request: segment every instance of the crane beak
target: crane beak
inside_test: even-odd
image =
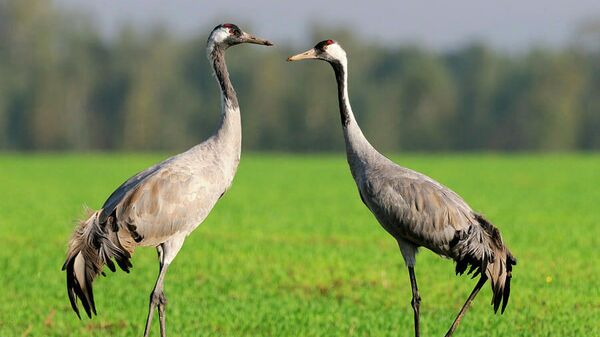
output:
[[[287,61],[297,61],[307,59],[317,59],[317,53],[315,49],[313,48],[309,50],[308,51],[291,56],[287,58]]]
[[[264,39],[261,39],[248,33],[243,32],[242,38],[243,42],[248,43],[256,44],[261,45],[270,46],[274,45],[269,41]]]

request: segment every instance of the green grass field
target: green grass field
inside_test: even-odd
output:
[[[170,336],[413,336],[411,297],[408,275],[395,241],[381,228],[361,202],[343,156],[244,155],[234,185],[201,226],[189,238],[168,272],[165,285],[168,298],[167,327]],[[455,336],[600,336],[600,155],[473,155],[417,155],[395,156],[397,162],[425,173],[455,190],[499,227],[518,262],[514,272],[511,300],[505,315],[493,315],[489,285],[479,294]],[[158,270],[155,249],[141,248],[135,252],[131,274],[119,272],[98,279],[94,285],[98,317],[79,321],[71,310],[65,291],[65,276],[61,269],[69,236],[84,204],[96,209],[121,182],[139,170],[163,158],[159,155],[0,155],[0,336],[141,336],[149,298]],[[476,280],[455,276],[453,263],[423,249],[418,257],[416,270],[422,298],[422,336],[443,336]],[[156,319],[152,336],[160,335]]]

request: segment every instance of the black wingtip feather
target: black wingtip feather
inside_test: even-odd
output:
[[[501,310],[501,314],[503,314],[508,303],[509,298],[510,294],[510,282],[511,276],[508,276],[506,282],[505,288],[503,294],[503,302]]]
[[[66,274],[67,282],[67,292],[70,302],[71,306],[73,310],[81,321],[81,317],[80,312],[77,305],[75,291],[73,268],[74,259],[69,259],[71,260],[66,261],[63,266],[63,270],[67,269],[67,276]]]
[[[517,264],[517,262],[515,258],[509,253],[507,256],[507,260],[506,267],[507,273],[503,295],[503,302],[501,312],[501,314],[503,314],[508,303],[508,302],[510,295],[511,286],[512,272],[512,266]]]
[[[81,314],[77,304],[77,299],[79,299],[83,307],[85,312],[90,319],[92,318],[92,314],[97,315],[92,285],[92,280],[86,276],[85,285],[85,291],[76,278],[74,268],[75,256],[64,263],[62,270],[66,270],[67,286],[67,292],[72,309],[81,321]],[[125,272],[129,273],[129,269],[133,266],[132,265],[127,255],[123,255],[116,260],[118,264]],[[114,272],[117,270],[111,260],[107,260],[111,262],[106,264],[110,270]],[[104,272],[101,272],[102,275],[106,276]]]
[[[468,265],[468,262],[465,259],[457,261],[455,271],[457,275],[462,275],[466,269]]]
[[[94,298],[93,293],[93,289],[91,279],[90,281],[87,277],[86,280],[86,292],[87,297],[91,311],[94,315],[97,315],[96,311]],[[90,317],[91,319],[91,315],[88,314]]]
[[[91,313],[89,304],[85,295],[82,290],[81,286],[80,285],[76,279],[74,279],[74,284],[73,289],[75,293],[76,297],[78,297],[88,317],[91,318]]]
[[[494,290],[493,299],[493,303],[494,313],[496,314],[500,305],[502,298],[502,294],[500,293],[502,290],[498,288]]]
[[[129,254],[125,254],[120,256],[115,257],[115,259],[120,268],[127,273],[129,273],[131,268],[133,267],[130,261],[130,256]]]
[[[68,258],[62,268],[66,272],[67,284],[67,292],[72,309],[81,320],[81,313],[78,306],[80,302],[89,318],[97,314],[94,297],[92,284],[96,276],[100,274],[106,277],[106,273],[102,270],[104,265],[112,272],[116,272],[116,264],[127,273],[132,267],[130,259],[131,255],[121,244],[117,237],[111,236],[108,231],[107,224],[98,219],[103,215],[96,212],[86,221],[82,221],[74,233],[69,244]],[[85,270],[75,272],[75,261],[81,253],[85,265],[77,267]],[[77,279],[79,272],[83,273],[83,279]],[[113,232],[117,232],[118,228],[112,227]],[[108,225],[116,226],[114,222],[110,222]]]
[[[87,290],[85,294],[75,275],[74,266],[75,259],[74,257],[65,263],[67,283],[67,292],[72,309],[81,321],[81,315],[77,303],[78,297],[87,315],[91,319],[92,317],[92,311],[97,316],[95,306],[91,284],[91,282],[88,282]]]
[[[112,271],[110,272],[116,272],[116,268],[114,264],[111,259],[106,259],[105,262],[106,266]]]

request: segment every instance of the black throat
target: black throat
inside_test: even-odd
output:
[[[229,100],[234,107],[238,107],[238,103],[236,93],[230,80],[224,54],[225,50],[222,46],[215,45],[210,53],[210,57],[214,71],[216,77],[220,86],[220,88],[225,99]]]
[[[338,99],[341,121],[343,127],[347,127],[350,121],[349,116],[349,108],[346,104],[345,89],[346,84],[344,80],[345,76],[346,76],[344,66],[338,61],[334,61],[330,63],[334,70],[337,83],[338,95]]]

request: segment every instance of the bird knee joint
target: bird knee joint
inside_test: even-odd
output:
[[[158,293],[156,292],[152,292],[150,296],[150,301],[155,304],[164,305],[168,304],[167,303],[167,299],[163,292]]]
[[[421,299],[419,295],[416,295],[418,296],[412,298],[411,303],[411,304],[414,309],[418,309],[420,305],[421,301]]]

